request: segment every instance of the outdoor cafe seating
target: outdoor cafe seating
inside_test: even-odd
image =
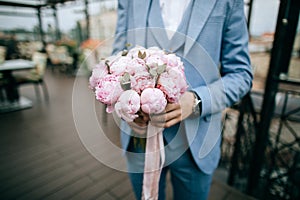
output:
[[[36,66],[35,68],[20,75],[15,75],[16,82],[19,88],[20,87],[24,85],[33,84],[34,86],[36,95],[38,99],[40,99],[40,95],[39,86],[41,86],[42,87],[45,98],[45,100],[49,100],[49,96],[46,84],[43,77],[46,69],[47,63],[47,56],[45,53],[35,52],[32,56],[32,60]]]
[[[49,99],[47,88],[45,83],[43,77],[46,67],[47,59],[47,55],[43,53],[37,52],[34,53],[31,60],[25,59],[13,59],[7,60],[5,59],[6,53],[5,51],[6,47],[2,46],[0,48],[0,61],[1,59],[0,68],[0,113],[14,111],[29,108],[31,108],[33,104],[31,100],[19,94],[19,88],[26,84],[32,84],[35,86],[35,90],[38,100],[40,97],[38,85],[42,86],[46,101]]]
[[[72,71],[74,59],[70,54],[66,46],[58,46],[53,44],[49,44],[46,46],[46,50],[48,57],[48,64],[52,71],[59,70],[59,71],[68,73],[68,72]]]

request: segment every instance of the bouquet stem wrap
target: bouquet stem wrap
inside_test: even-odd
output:
[[[144,174],[143,179],[143,185],[142,200],[157,200],[158,198],[159,186],[159,182],[161,173],[165,160],[165,156],[163,138],[163,133],[162,135],[163,128],[159,128],[154,126],[150,123],[149,123],[147,131],[147,136],[145,156]]]

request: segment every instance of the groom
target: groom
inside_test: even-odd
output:
[[[227,107],[238,101],[250,90],[252,83],[252,74],[248,50],[248,35],[244,13],[244,0],[239,0],[118,0],[118,17],[113,54],[123,50],[130,44],[132,47],[139,45],[147,48],[152,46],[156,46],[169,52],[173,52],[182,58],[185,68],[185,73],[189,87],[187,91],[177,104],[168,104],[164,113],[150,117],[142,113],[134,122],[129,124],[122,122],[121,129],[121,139],[127,160],[130,179],[137,199],[141,199],[143,177],[144,149],[142,143],[143,139],[136,139],[141,135],[145,134],[148,123],[164,128],[164,137],[166,157],[166,161],[160,178],[159,199],[165,199],[165,185],[166,173],[170,171],[174,199],[206,199],[209,191],[212,175],[218,164],[220,154],[221,112]]]

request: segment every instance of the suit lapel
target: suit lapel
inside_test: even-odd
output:
[[[134,6],[133,12],[134,10],[134,16],[133,21],[134,19],[135,28],[142,28],[146,27],[146,24],[148,15],[151,2],[151,0],[134,0],[133,3],[133,8]]]
[[[133,19],[132,19],[134,23],[134,30],[138,36],[137,35],[135,36],[136,44],[138,44],[144,46],[145,46],[146,35],[146,31],[145,27],[147,26],[147,19],[151,2],[153,0],[133,0]]]
[[[195,42],[195,41],[202,30],[216,2],[216,0],[195,0],[193,8],[187,33],[187,39],[185,45],[184,51],[184,55],[186,55],[189,51]]]
[[[156,41],[159,46],[160,47],[164,49],[168,47],[167,46],[169,42],[169,40],[167,36],[164,24],[161,13],[160,8],[159,0],[152,0],[152,4],[150,9],[149,12],[149,17],[148,21],[150,30],[149,29],[149,34],[152,33],[153,37]]]

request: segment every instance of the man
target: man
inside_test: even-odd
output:
[[[145,134],[149,121],[156,126],[165,128],[164,135],[166,158],[166,162],[160,178],[159,199],[164,199],[165,179],[167,171],[170,171],[174,199],[206,199],[209,191],[212,175],[218,164],[220,154],[221,112],[227,107],[238,101],[250,90],[252,83],[252,75],[248,51],[248,34],[244,14],[244,0],[138,0],[118,0],[118,19],[113,53],[123,50],[129,44],[133,47],[137,45],[145,47],[157,46],[181,57],[184,63],[186,76],[189,86],[188,90],[176,104],[168,104],[164,113],[150,117],[142,113],[133,123],[127,124],[123,122],[121,127],[122,131],[121,138],[123,147],[126,152],[129,174],[137,200],[141,198],[142,192],[143,176],[144,148],[139,143],[138,135]]]

